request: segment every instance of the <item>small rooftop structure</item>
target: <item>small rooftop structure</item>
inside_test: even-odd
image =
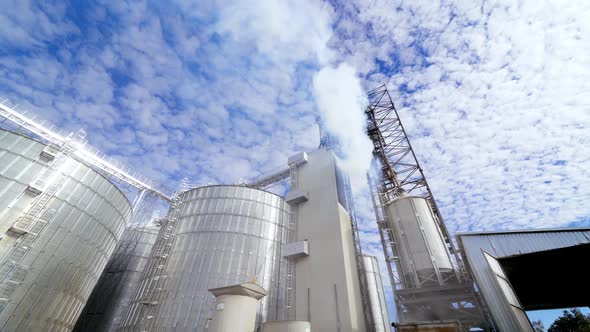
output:
[[[254,283],[245,283],[241,284],[210,289],[209,290],[216,298],[215,308],[208,328],[209,332],[250,332],[255,330],[255,324],[257,315],[258,301],[262,298],[267,295],[267,291],[260,286]]]
[[[216,297],[224,295],[239,295],[251,297],[257,300],[262,298],[268,294],[265,289],[260,286],[254,283],[242,283],[244,284],[239,284],[210,289],[208,290]]]

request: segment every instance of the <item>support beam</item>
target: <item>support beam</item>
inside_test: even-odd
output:
[[[280,182],[288,180],[290,173],[290,168],[285,168],[278,171],[269,174],[265,174],[255,179],[250,182],[246,183],[246,186],[249,187],[259,189],[264,189],[276,184]]]

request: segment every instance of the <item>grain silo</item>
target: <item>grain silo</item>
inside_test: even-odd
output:
[[[386,207],[389,217],[389,224],[394,233],[400,238],[397,244],[397,248],[399,267],[406,288],[415,288],[442,283],[455,275],[455,271],[448,251],[434,219],[434,215],[426,199],[420,197],[402,196],[395,199]]]
[[[72,329],[83,307],[116,245],[131,214],[131,206],[124,194],[112,183],[92,168],[70,156],[76,145],[65,144],[61,146],[49,145],[20,134],[0,129],[0,331],[38,331],[43,330],[66,331]]]
[[[367,134],[373,143],[374,167],[369,177],[371,195],[387,268],[396,306],[397,330],[430,329],[447,330],[451,321],[454,329],[468,330],[472,328],[489,329],[489,322],[484,313],[480,300],[457,249],[446,226],[436,201],[389,92],[387,86],[383,85],[368,92],[369,103],[364,111],[367,118]]]
[[[163,222],[160,234],[147,267],[137,288],[120,330],[126,331],[147,330],[205,330],[212,315],[214,298],[208,290],[213,288],[250,282],[255,282],[267,291],[268,295],[261,300],[258,311],[257,326],[268,320],[275,320],[283,310],[286,284],[286,261],[281,254],[282,245],[286,244],[289,219],[288,207],[283,198],[269,192],[240,186],[221,185],[201,187],[186,191],[175,200],[167,221]]]
[[[371,330],[378,332],[385,332],[391,330],[389,317],[386,303],[385,294],[383,287],[381,274],[379,269],[379,265],[376,256],[362,255],[363,267],[363,274],[366,281],[367,288],[371,310]]]
[[[132,224],[125,230],[118,246],[108,263],[103,273],[76,324],[75,331],[81,332],[90,331],[112,331],[119,325],[121,317],[129,304],[133,290],[140,279],[160,230],[159,222],[145,224]]]

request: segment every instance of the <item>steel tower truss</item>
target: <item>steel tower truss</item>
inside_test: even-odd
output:
[[[391,97],[385,85],[368,92],[369,104],[365,112],[369,122],[367,132],[374,145],[374,155],[378,162],[381,173],[379,190],[387,202],[398,197],[404,193],[425,198],[434,212],[436,220],[442,232],[449,251],[459,260],[456,250],[435,200],[406,133]]]
[[[367,133],[373,144],[373,152],[378,172],[377,176],[369,176],[370,189],[385,257],[395,300],[398,318],[400,322],[419,321],[450,320],[459,320],[464,327],[474,326],[487,327],[481,309],[481,305],[466,272],[464,265],[445,225],[441,214],[400,119],[392,99],[384,84],[368,93],[369,104],[365,111],[367,119]],[[391,228],[385,207],[394,199],[404,194],[426,198],[433,212],[435,220],[448,251],[453,259],[456,271],[455,276],[441,285],[413,288],[409,287],[404,278],[406,271],[402,271],[399,262],[396,237]]]

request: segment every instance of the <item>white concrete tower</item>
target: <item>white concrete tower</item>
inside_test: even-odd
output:
[[[339,202],[338,185],[337,181],[336,158],[331,149],[321,148],[308,154],[308,163],[299,163],[292,180],[292,188],[285,200],[291,204],[296,221],[296,242],[288,245],[284,255],[292,255],[290,259],[295,259],[295,290],[294,303],[296,320],[309,321],[314,332],[332,331],[347,332],[365,331],[365,326],[360,288],[359,275],[357,268],[350,215]]]

